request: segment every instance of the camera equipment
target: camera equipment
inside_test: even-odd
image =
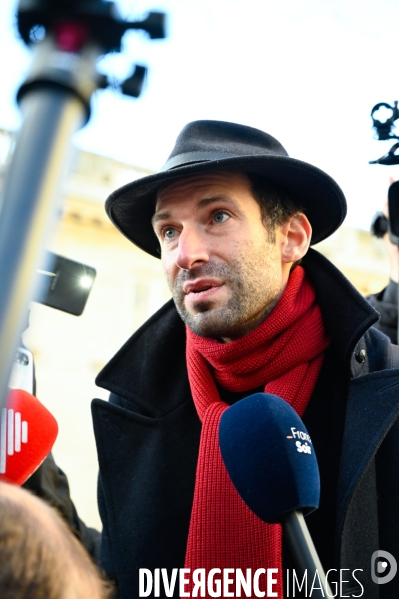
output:
[[[36,270],[38,283],[36,293],[31,299],[42,304],[79,317],[82,314],[96,276],[96,270],[89,266],[50,252],[48,252],[45,262],[45,267]]]
[[[374,216],[371,226],[371,233],[378,237],[382,237],[388,230],[391,242],[397,245],[399,244],[399,195],[397,191],[397,182],[393,182],[390,187],[388,193],[389,215],[389,221],[383,214],[379,212]],[[395,126],[395,122],[399,117],[398,101],[395,101],[393,106],[383,102],[376,104],[371,111],[371,116],[376,134],[376,139],[380,140],[397,139],[399,140],[399,136],[393,133]],[[391,148],[388,153],[376,160],[368,162],[371,164],[377,164],[392,165],[399,164],[399,156],[396,152],[399,148],[399,142],[396,142]],[[375,115],[382,108],[386,109],[391,112],[390,116],[384,121],[377,119]]]
[[[392,132],[395,127],[394,123],[399,117],[398,101],[394,101],[393,107],[384,102],[379,103],[374,106],[371,112],[371,116],[376,135],[376,139],[384,141],[390,139],[399,139],[399,137]],[[388,165],[399,164],[399,155],[395,153],[399,147],[399,143],[395,143],[387,154],[376,160],[368,162],[371,164],[381,164]],[[374,116],[382,107],[392,112],[391,115],[384,122],[378,119]]]
[[[389,231],[390,241],[395,244],[399,246],[399,181],[394,181],[390,186],[388,192],[389,225]]]
[[[61,180],[68,164],[70,141],[73,133],[89,121],[91,96],[95,90],[106,87],[109,83],[107,77],[97,72],[98,58],[112,51],[120,51],[122,38],[127,30],[133,29],[146,31],[151,39],[164,38],[164,13],[150,13],[143,21],[125,21],[120,18],[114,2],[102,0],[20,0],[17,11],[17,24],[22,39],[34,49],[34,56],[30,71],[17,96],[24,119],[16,141],[15,148],[4,182],[2,192],[0,222],[0,409],[5,400],[7,385],[24,317],[35,286],[35,272],[45,245],[47,234],[52,228],[58,209],[56,202]],[[135,96],[139,95],[146,71],[145,67],[138,67],[121,86],[123,92]]]
[[[96,43],[101,49],[101,54],[121,51],[121,39],[128,29],[138,29],[146,31],[151,39],[161,39],[165,37],[165,14],[160,12],[150,12],[144,21],[124,21],[119,18],[115,3],[102,0],[20,0],[18,11],[18,28],[22,38],[26,44],[30,45],[38,42],[45,32],[49,31],[54,33],[61,50],[71,53],[79,52],[87,41]],[[132,74],[124,81],[119,83],[123,93],[135,97],[140,95],[147,71],[145,67],[136,65]],[[53,70],[46,68],[40,75],[40,85],[47,84],[51,86],[57,85],[63,88],[72,88],[65,71]],[[37,73],[32,80],[28,79],[22,86],[17,94],[19,101],[31,85],[38,85]],[[107,87],[110,83],[106,76],[98,76],[97,85],[101,88]]]
[[[382,238],[388,231],[389,225],[387,217],[383,213],[379,211],[373,217],[370,230],[372,235],[378,238]]]
[[[399,248],[399,182],[395,181],[390,186],[388,192],[388,201],[389,219],[387,219],[383,213],[377,212],[373,218],[371,226],[371,233],[377,237],[383,237],[388,231],[390,242]],[[399,140],[399,136],[393,133],[395,126],[395,122],[399,117],[398,101],[395,101],[392,106],[384,102],[376,104],[371,111],[371,116],[376,135],[376,139],[381,140],[385,140],[394,139]],[[399,142],[396,142],[386,154],[378,159],[368,163],[372,164],[393,165],[399,164],[399,153],[396,152],[399,148]],[[375,115],[381,108],[390,111],[390,116],[387,117],[385,121],[377,119]],[[397,323],[397,337],[399,345],[399,327]],[[397,305],[399,312],[399,294],[398,292]]]

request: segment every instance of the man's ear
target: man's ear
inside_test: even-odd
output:
[[[281,245],[281,256],[282,262],[291,263],[295,262],[301,259],[307,252],[310,244],[312,232],[312,228],[308,219],[304,213],[299,212],[292,216],[287,222],[283,224],[280,230],[282,235],[280,239]]]

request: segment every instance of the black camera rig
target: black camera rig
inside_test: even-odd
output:
[[[398,101],[395,101],[392,106],[384,102],[379,103],[374,106],[371,112],[371,116],[376,135],[376,139],[383,141],[391,139],[395,139],[399,140],[399,136],[394,134],[393,131],[395,128],[395,122],[399,117]],[[390,165],[399,164],[399,155],[395,153],[399,149],[399,144],[397,141],[392,147],[387,154],[376,160],[368,162],[371,164],[377,164]],[[384,122],[378,119],[374,116],[382,107],[392,112],[391,114]]]
[[[102,55],[121,51],[121,41],[124,34],[129,30],[141,30],[146,32],[151,39],[161,39],[165,37],[165,14],[161,12],[149,12],[146,18],[141,21],[124,21],[120,17],[115,3],[102,0],[20,0],[18,8],[18,30],[25,43],[30,46],[41,41],[43,36],[50,32],[55,37],[57,47],[66,52],[73,53],[80,52],[84,44],[89,41],[99,46]],[[76,88],[74,82],[70,82],[65,78],[65,74],[47,68],[45,73],[40,74],[40,82],[36,73],[33,80],[27,80],[18,92],[18,101],[23,95],[32,85],[46,85]],[[140,65],[135,65],[132,73],[126,80],[119,82],[120,89],[125,94],[136,98],[140,95],[147,72],[147,68]],[[97,87],[104,88],[114,84],[105,76],[98,75],[97,80]]]

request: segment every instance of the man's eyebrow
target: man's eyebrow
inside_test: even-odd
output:
[[[213,203],[220,201],[226,201],[235,204],[234,200],[228,195],[226,194],[217,194],[217,195],[206,198],[201,199],[197,204],[197,207],[205,207]]]
[[[202,208],[222,200],[230,203],[235,204],[234,200],[229,196],[225,194],[220,194],[213,196],[199,200],[195,206],[195,208]],[[153,228],[158,221],[169,219],[171,217],[171,213],[168,211],[159,212],[154,214],[151,221]]]
[[[165,220],[169,218],[170,218],[170,212],[166,211],[162,212],[159,212],[154,214],[151,220],[152,226],[154,229],[156,223],[161,220]]]

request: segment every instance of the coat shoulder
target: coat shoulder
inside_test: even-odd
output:
[[[114,403],[118,403],[128,409],[127,401],[130,407],[138,406],[146,413],[161,415],[169,412],[176,408],[183,398],[190,397],[190,393],[185,356],[186,338],[185,326],[175,308],[174,303],[170,300],[137,330],[97,376],[96,384],[114,394]],[[126,401],[115,400],[116,395]]]
[[[355,360],[359,362],[362,358],[359,352],[360,352],[363,346],[366,353],[368,369],[370,373],[393,368],[396,366],[397,360],[395,360],[397,346],[394,346],[388,336],[374,327],[371,327],[365,334],[355,350],[354,354]]]

